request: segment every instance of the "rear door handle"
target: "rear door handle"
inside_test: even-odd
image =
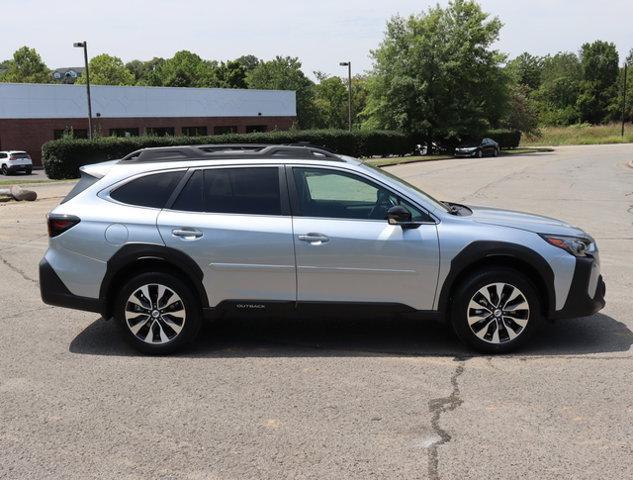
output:
[[[323,243],[329,242],[329,237],[325,235],[317,233],[310,233],[303,235],[298,235],[298,239],[305,242],[309,243],[313,245],[319,245]]]
[[[203,232],[194,228],[186,227],[181,228],[172,230],[172,235],[178,237],[182,238],[184,240],[195,240],[200,238],[203,236]]]

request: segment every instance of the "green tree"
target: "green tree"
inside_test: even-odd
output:
[[[578,122],[580,118],[577,103],[580,92],[580,85],[582,81],[582,68],[578,55],[568,52],[561,52],[544,57],[541,74],[541,84],[534,96],[538,106],[540,123],[547,125],[566,125]]]
[[[606,121],[610,105],[617,96],[617,82],[619,70],[619,57],[615,44],[598,40],[592,43],[583,44],[581,51],[581,62],[583,75],[582,90],[577,100],[577,104],[582,120],[592,123],[600,123]]]
[[[248,88],[246,77],[248,73],[259,65],[260,62],[258,58],[252,55],[246,55],[233,60],[219,63],[217,75],[221,86],[225,88]]]
[[[2,82],[27,83],[49,83],[51,79],[50,71],[41,58],[35,49],[24,46],[14,52],[12,60],[3,62],[5,70],[0,79]]]
[[[524,84],[516,84],[510,87],[509,104],[507,117],[504,121],[504,126],[514,130],[519,130],[531,136],[538,136],[540,132],[539,129],[539,115],[538,104],[532,97],[530,87]]]
[[[134,85],[135,81],[134,75],[126,67],[121,59],[107,54],[100,54],[89,60],[89,71],[91,83],[97,85]],[[77,80],[78,84],[86,84],[86,75],[81,75]]]
[[[538,89],[541,83],[541,79],[543,67],[543,59],[540,57],[531,55],[527,51],[507,63],[507,68],[510,78],[517,84],[527,86],[530,90],[534,90]]]
[[[628,66],[627,72],[626,93],[626,99],[623,98],[624,90],[624,67],[620,67],[617,83],[617,93],[613,98],[609,108],[609,120],[619,122],[622,120],[622,113],[623,101],[626,100],[626,104],[624,110],[624,120],[627,122],[633,122],[633,49],[631,49],[625,61]]]
[[[135,85],[159,86],[163,84],[158,73],[161,66],[165,61],[165,59],[159,57],[155,57],[148,61],[134,60],[127,63],[126,67],[134,76]]]
[[[294,90],[296,94],[298,123],[301,128],[312,128],[317,122],[317,111],[314,104],[313,82],[305,76],[301,69],[301,63],[298,58],[277,56],[274,60],[262,62],[249,72],[246,77],[246,82],[249,88],[266,89]]]
[[[156,76],[162,86],[185,87],[216,87],[220,86],[220,82],[217,76],[217,63],[205,60],[191,52],[184,50],[178,52],[171,58],[167,59],[159,65],[156,72]]]
[[[315,126],[323,128],[336,128],[338,129],[347,128],[348,124],[348,89],[346,85],[339,76],[328,77],[320,73],[316,72],[319,82],[314,87],[314,100],[315,106],[318,111],[319,124]]]
[[[262,61],[253,55],[244,55],[239,57],[235,61],[242,65],[247,73],[257,67]]]
[[[369,125],[413,132],[433,138],[457,138],[475,133],[498,124],[505,112],[507,95],[505,75],[501,68],[505,56],[491,48],[499,35],[502,24],[497,18],[489,18],[473,0],[451,0],[446,8],[437,6],[420,15],[404,18],[397,16],[388,21],[385,38],[377,50],[373,51],[374,65],[373,74],[369,84],[369,97],[366,111]]]

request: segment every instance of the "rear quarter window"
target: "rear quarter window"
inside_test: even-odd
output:
[[[185,170],[150,174],[132,180],[117,188],[110,193],[110,197],[119,202],[130,205],[154,208],[163,208],[172,193],[184,175]]]

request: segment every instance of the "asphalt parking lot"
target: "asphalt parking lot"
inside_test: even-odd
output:
[[[171,358],[142,357],[121,343],[114,325],[91,314],[45,306],[40,302],[36,267],[48,244],[44,216],[70,188],[71,184],[37,186],[38,202],[0,204],[0,478],[17,479],[156,478],[193,479],[366,478],[493,479],[633,479],[633,214],[633,145],[558,148],[555,152],[495,158],[450,160],[394,166],[389,170],[441,199],[521,210],[558,217],[588,230],[598,241],[607,288],[607,307],[595,316],[546,324],[528,348],[512,356],[494,357],[471,355],[441,324],[386,319],[299,321],[295,320],[229,321],[207,328],[189,351]]]

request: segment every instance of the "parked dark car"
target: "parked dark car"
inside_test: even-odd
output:
[[[455,149],[454,156],[471,157],[476,157],[480,158],[484,156],[493,156],[495,157],[499,155],[500,148],[498,143],[489,138],[484,138],[479,145],[465,144]]]

